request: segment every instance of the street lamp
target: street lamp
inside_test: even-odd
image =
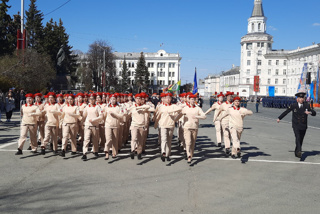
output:
[[[103,53],[103,69],[102,84],[102,90],[104,91],[106,90],[105,81],[106,76],[105,63],[106,52],[106,48],[101,46],[98,44],[96,45],[101,48],[104,52]],[[99,71],[98,74],[100,73]],[[99,78],[99,75],[98,76]],[[97,90],[98,92],[98,89]]]

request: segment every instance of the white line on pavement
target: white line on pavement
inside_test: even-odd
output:
[[[15,141],[12,141],[3,145],[0,146],[0,149],[2,149],[8,146],[15,144],[17,144],[17,140],[13,140]]]
[[[287,161],[269,160],[264,160],[254,159],[250,158],[249,160],[245,159],[243,160],[247,163],[252,162],[272,163],[293,164],[313,165],[320,165],[320,163],[309,162],[297,161]],[[219,160],[226,161],[241,161],[242,159],[223,158],[210,158],[196,157],[191,158],[194,160],[201,159]],[[160,157],[160,155],[144,155],[141,157],[146,158]],[[12,150],[0,149],[0,152],[16,152],[16,150]],[[130,156],[130,154],[118,154],[117,157],[126,157]],[[175,155],[174,156],[170,156],[170,158],[175,159],[179,158],[183,158],[183,156]],[[104,156],[104,153],[98,153],[102,155],[103,154]]]

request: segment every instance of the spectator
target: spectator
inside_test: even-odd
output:
[[[12,92],[8,92],[8,96],[5,99],[6,116],[6,122],[10,122],[12,115],[13,110],[15,107],[15,100],[13,96]]]
[[[197,102],[198,102],[200,108],[202,108],[203,105],[203,101],[202,96],[199,96],[199,98]]]
[[[261,100],[259,96],[256,100],[256,113],[258,113],[259,107]]]

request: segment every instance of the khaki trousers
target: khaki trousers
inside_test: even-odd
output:
[[[37,125],[39,132],[39,136],[38,138],[40,141],[42,145],[44,140],[45,134],[45,122],[43,121],[37,121]]]
[[[78,122],[78,126],[79,140],[78,138],[80,146],[84,145],[83,144],[84,138],[84,126],[82,122]]]
[[[53,144],[53,150],[56,151],[57,151],[58,148],[57,143],[58,127],[54,126],[45,126],[45,136],[43,144],[40,146],[45,148],[49,142],[51,136],[51,140]]]
[[[161,145],[161,129],[159,126],[158,131],[158,145]]]
[[[187,157],[191,157],[192,158],[194,153],[195,145],[196,142],[198,129],[184,129],[184,136],[186,147]]]
[[[238,129],[234,127],[231,127],[230,130],[231,135],[233,144],[232,149],[232,154],[237,154],[240,149],[240,140],[243,129],[242,128]]]
[[[18,148],[22,150],[23,150],[23,147],[26,140],[28,131],[29,131],[30,141],[32,150],[37,150],[38,145],[37,142],[37,125],[35,124],[25,124],[20,126],[20,137],[18,143]]]
[[[124,125],[125,124],[121,123],[118,131],[119,132],[119,136],[117,138],[118,146],[117,146],[119,150],[122,149],[123,140],[124,136],[123,137],[124,131]]]
[[[73,123],[71,124],[63,124],[62,129],[63,133],[62,144],[62,149],[65,150],[66,150],[67,145],[68,141],[69,136],[70,137],[71,143],[72,152],[76,152],[77,150],[77,146],[76,137],[78,132],[78,128],[77,123]]]
[[[178,128],[177,132],[178,138],[181,143],[180,146],[183,146],[183,148],[187,148],[186,147],[184,136],[184,132],[183,123],[182,121],[178,121]]]
[[[100,148],[104,149],[106,141],[105,134],[105,125],[103,124],[99,124],[99,139],[100,137],[99,144],[99,148]]]
[[[142,144],[144,129],[143,127],[137,127],[133,126],[129,129],[131,129],[131,151],[133,152],[137,147],[137,153],[140,154],[142,153]]]
[[[88,149],[90,142],[90,138],[92,134],[93,153],[94,152],[98,152],[99,148],[98,144],[99,142],[99,127],[93,126],[85,126],[84,129],[84,137],[83,148],[83,152],[84,156],[88,151]]]
[[[229,128],[229,124],[222,124],[224,123],[221,124],[222,128],[223,136],[225,147],[226,148],[230,148],[230,137],[231,139]]]
[[[171,155],[171,143],[173,135],[174,127],[172,128],[162,128],[160,129],[161,135],[161,154],[163,154],[165,153],[167,157]]]
[[[223,134],[222,130],[222,126],[220,121],[215,121],[214,123],[216,131],[216,133],[217,143],[221,143],[222,141],[222,134]]]
[[[105,133],[106,141],[104,149],[104,152],[109,152],[109,151],[112,146],[112,149],[113,155],[117,155],[118,154],[118,150],[119,134],[119,129],[117,128],[105,128]]]

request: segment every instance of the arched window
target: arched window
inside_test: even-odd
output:
[[[252,27],[251,25],[252,28],[252,31],[254,31],[254,23],[252,23]]]
[[[258,25],[258,29],[260,32],[261,28],[261,23],[259,23]]]

